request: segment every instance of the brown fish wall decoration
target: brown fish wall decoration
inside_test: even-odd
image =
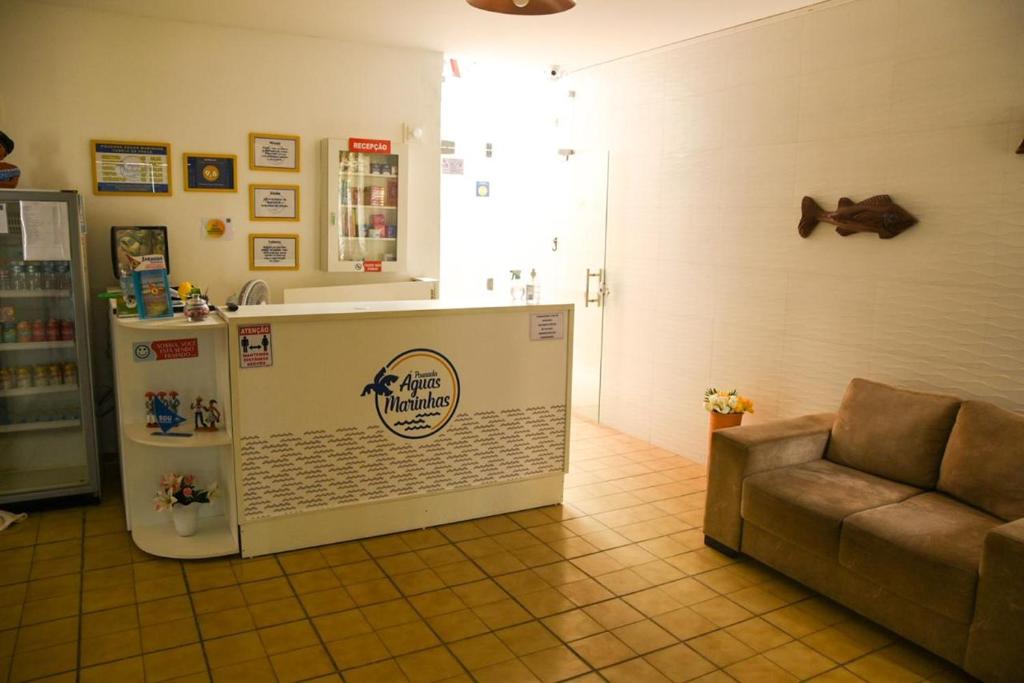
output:
[[[889,195],[878,195],[856,203],[845,197],[839,199],[837,209],[830,212],[826,211],[811,198],[805,196],[802,201],[802,215],[798,228],[800,236],[807,239],[819,222],[826,222],[836,226],[836,232],[843,237],[859,232],[873,232],[883,239],[891,239],[917,223],[917,219],[904,209],[893,202]]]
[[[1016,151],[1017,154],[1024,154],[1024,141],[1022,141],[1020,145]]]

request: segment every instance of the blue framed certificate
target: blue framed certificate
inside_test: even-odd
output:
[[[184,153],[184,163],[185,191],[236,192],[237,188],[236,176],[237,160],[235,155]]]
[[[171,195],[171,170],[170,161],[171,147],[169,143],[102,140],[91,140],[93,187],[94,194],[139,195],[148,196]]]

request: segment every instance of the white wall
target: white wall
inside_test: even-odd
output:
[[[319,39],[142,18],[17,0],[5,0],[0,7],[0,22],[5,29],[0,101],[0,127],[17,142],[11,161],[22,168],[21,188],[73,188],[83,192],[89,226],[89,260],[91,285],[97,291],[113,283],[109,260],[109,228],[113,225],[168,225],[174,282],[185,278],[208,288],[214,300],[222,302],[246,280],[258,276],[268,281],[279,303],[282,288],[371,281],[376,275],[328,274],[319,270],[321,181],[318,142],[323,138],[352,136],[401,140],[403,122],[421,126],[425,138],[410,146],[408,265],[410,273],[436,277],[439,273],[439,149],[441,53],[348,44]],[[94,138],[171,142],[173,153],[173,196],[157,198],[97,196],[91,194],[89,139]],[[235,153],[238,157],[238,194],[183,192],[182,152]],[[247,185],[253,181],[301,185],[301,221],[297,223],[249,222]],[[301,135],[301,173],[252,172],[248,168],[248,133],[254,131]],[[297,232],[301,238],[301,270],[294,272],[248,271],[248,233],[253,232]],[[233,242],[217,243],[200,239],[200,218],[226,215],[232,218],[236,233]],[[95,337],[100,353],[106,344],[105,319],[98,318]],[[99,384],[109,384],[108,369],[100,358]]]
[[[700,406],[704,387],[737,388],[757,401],[756,421],[836,408],[848,379],[858,375],[906,386],[986,399],[1024,411],[1024,157],[1013,154],[1024,135],[1024,1],[1006,0],[856,0],[835,3],[583,71],[574,76],[585,145],[612,149],[608,264],[612,294],[607,307],[602,417],[607,424],[689,456],[704,457],[707,419]],[[801,196],[807,194],[831,209],[842,195],[858,200],[886,192],[921,221],[891,242],[867,234],[841,238],[825,223],[806,241],[797,235]]]
[[[348,44],[318,39],[149,19],[13,0],[0,11],[8,29],[3,48],[18,57],[5,64],[0,122],[18,146],[11,160],[22,168],[22,188],[77,188],[85,195],[93,286],[109,284],[109,226],[129,224],[166,224],[170,228],[172,276],[207,285],[220,302],[249,277],[246,236],[250,232],[298,232],[301,236],[301,271],[261,274],[279,295],[282,287],[341,283],[346,277],[366,281],[367,276],[326,274],[318,269],[321,184],[318,141],[326,137],[372,137],[401,141],[403,121],[421,126],[425,133],[423,141],[411,146],[409,271],[436,277],[439,269],[439,200],[437,172],[441,61],[439,53]],[[169,141],[173,149],[173,197],[163,198],[92,196],[88,140],[102,138]],[[232,194],[183,192],[181,153],[186,152],[236,153],[239,163],[239,192]],[[255,130],[302,135],[302,169],[299,174],[249,171],[248,167],[248,133]],[[254,182],[301,184],[301,223],[249,223],[247,184]],[[220,215],[232,216],[237,235],[233,242],[220,244],[200,240],[199,218]]]

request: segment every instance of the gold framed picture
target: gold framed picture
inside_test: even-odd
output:
[[[300,136],[292,135],[265,133],[249,133],[249,166],[251,170],[297,172],[301,170],[300,161]]]
[[[294,185],[264,184],[257,183],[249,185],[250,211],[250,221],[300,221],[300,186]]]
[[[300,266],[299,257],[299,234],[254,233],[249,235],[249,270],[298,270]]]
[[[164,142],[146,142],[92,139],[90,143],[92,166],[93,193],[97,195],[144,196],[168,196],[172,194],[171,169],[171,144]]]
[[[210,192],[237,192],[237,155],[197,153],[185,152],[183,156],[183,167],[184,187],[185,191]]]

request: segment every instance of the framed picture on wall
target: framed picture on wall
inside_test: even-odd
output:
[[[299,270],[299,234],[250,234],[250,270]]]
[[[249,184],[250,202],[250,219],[254,221],[300,221],[300,189],[297,185],[257,184]]]
[[[171,149],[170,143],[104,140],[90,140],[92,165],[93,193],[99,195],[167,196],[172,194],[170,157]]]
[[[296,135],[290,135],[263,133],[249,133],[250,159],[250,170],[300,172],[300,137]]]
[[[237,192],[237,159],[236,155],[185,153],[183,157],[184,175],[184,190],[189,191],[222,192]]]

